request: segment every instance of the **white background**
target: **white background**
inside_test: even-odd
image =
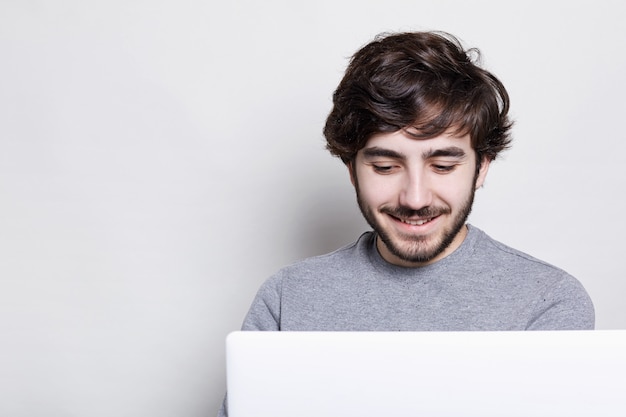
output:
[[[214,416],[224,392],[224,337],[239,327],[258,285],[284,264],[352,242],[364,229],[344,166],[325,152],[321,129],[331,105],[331,97],[351,54],[380,31],[446,29],[482,51],[485,65],[503,81],[510,93],[516,126],[514,148],[492,165],[485,187],[479,191],[471,222],[503,242],[559,266],[579,278],[595,301],[598,329],[626,328],[625,284],[622,264],[626,137],[623,127],[626,91],[626,16],[620,1],[539,1],[535,2],[410,0],[223,1],[160,0],[92,1],[1,0],[0,5],[0,399],[1,416]]]

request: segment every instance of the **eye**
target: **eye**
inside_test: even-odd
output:
[[[435,171],[439,173],[447,173],[451,172],[456,168],[456,164],[451,165],[437,164],[433,164],[432,166]]]
[[[382,165],[372,164],[372,167],[375,172],[382,174],[387,174],[392,172],[394,168],[394,166],[392,165]]]

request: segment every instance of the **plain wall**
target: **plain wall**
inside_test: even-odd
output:
[[[507,85],[516,122],[514,147],[492,165],[485,187],[479,191],[471,222],[501,241],[554,264],[577,276],[594,299],[599,329],[626,328],[625,283],[622,270],[626,177],[623,166],[626,143],[623,129],[626,63],[626,16],[620,1],[543,1],[539,2],[379,0],[251,1],[34,1],[2,0],[0,10],[0,416],[213,416],[224,394],[224,337],[238,328],[259,285],[278,268],[300,258],[327,252],[352,241],[365,229],[344,166],[325,151],[321,132],[335,88],[351,54],[381,31],[437,29],[449,31],[483,52],[483,63]]]

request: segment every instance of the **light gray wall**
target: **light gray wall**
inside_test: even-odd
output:
[[[259,284],[283,264],[348,243],[364,230],[344,167],[325,153],[321,130],[334,89],[351,53],[382,30],[443,29],[482,49],[485,65],[501,78],[510,91],[516,125],[514,148],[493,165],[485,188],[479,192],[472,222],[502,241],[562,267],[582,280],[596,303],[598,328],[626,328],[625,284],[621,262],[625,232],[624,171],[625,24],[623,8],[619,1],[553,2],[351,0],[281,1],[127,1],[2,1],[0,5],[0,303],[0,416],[211,416],[217,408],[224,390],[224,336],[238,327]]]

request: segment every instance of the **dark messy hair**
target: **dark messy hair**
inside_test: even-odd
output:
[[[431,138],[448,131],[459,136],[469,134],[479,162],[486,158],[492,160],[511,144],[510,132],[512,124],[507,115],[509,108],[509,97],[502,83],[490,73],[476,65],[481,55],[477,49],[465,50],[457,38],[444,32],[413,32],[379,36],[354,54],[343,78],[333,95],[333,108],[328,117],[323,131],[327,141],[327,149],[346,163],[353,160],[357,153],[372,135],[385,132],[393,132],[403,129],[416,138]]]

